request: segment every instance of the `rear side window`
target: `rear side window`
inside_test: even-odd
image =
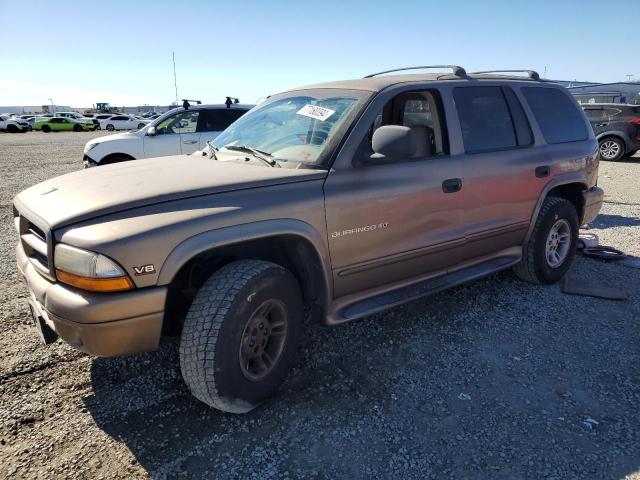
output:
[[[488,87],[460,87],[454,89],[454,97],[461,126],[465,151],[469,153],[513,148],[517,146],[517,140],[513,122],[506,99],[500,87],[486,86]]]
[[[545,139],[548,144],[555,144],[586,140],[588,136],[588,132],[582,116],[578,108],[564,92],[555,88],[531,87],[523,87],[522,91],[532,110]]]
[[[224,131],[230,124],[234,122],[244,114],[246,110],[227,108],[224,109],[218,109],[206,110],[206,115],[204,115],[204,121],[199,128],[199,131]]]
[[[503,87],[502,90],[508,103],[514,126],[517,139],[518,146],[527,146],[533,144],[533,138],[528,120],[520,102],[511,88]]]

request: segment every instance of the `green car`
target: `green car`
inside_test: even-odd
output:
[[[43,118],[35,122],[34,128],[37,130],[41,130],[46,133],[53,131],[77,131],[75,132],[94,130],[95,128],[93,122],[89,119],[86,121],[60,117],[53,117],[49,118]]]

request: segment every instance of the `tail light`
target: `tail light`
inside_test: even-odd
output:
[[[633,118],[627,122],[635,125],[640,125],[640,118]]]

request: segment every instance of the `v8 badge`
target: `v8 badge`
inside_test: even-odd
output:
[[[135,267],[133,267],[136,276],[139,276],[153,274],[156,272],[155,268],[153,264],[150,264],[141,266]]]

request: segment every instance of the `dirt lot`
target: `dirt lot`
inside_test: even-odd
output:
[[[11,199],[20,190],[39,181],[80,168],[83,144],[97,133],[20,134],[0,134],[0,177],[1,183],[0,258],[0,478],[168,478],[445,478],[640,478],[640,269],[578,257],[570,274],[596,279],[629,293],[627,302],[563,295],[557,286],[539,287],[525,284],[507,272],[338,328],[313,327],[300,353],[298,364],[276,398],[248,415],[236,416],[213,411],[190,396],[180,377],[175,340],[167,339],[156,353],[116,359],[95,359],[59,342],[49,347],[41,345],[27,311],[26,292],[14,264],[15,233],[12,226]],[[640,160],[600,164],[600,182],[607,194],[603,212],[592,226],[603,242],[640,257]]]

